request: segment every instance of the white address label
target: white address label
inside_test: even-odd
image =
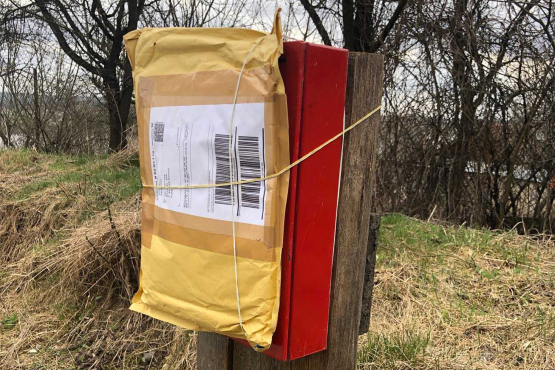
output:
[[[230,156],[233,166],[233,181],[264,177],[266,173],[264,138],[264,104],[260,103],[236,104],[231,152],[229,150],[230,133],[229,128],[232,109],[232,104],[156,107],[151,109],[149,130],[152,171],[154,184],[158,186],[175,186],[223,183],[230,181]],[[196,216],[228,221],[232,220],[231,197],[231,186],[191,189],[155,189],[155,204],[160,208]],[[254,182],[233,187],[235,221],[257,225],[264,225],[264,214],[266,187],[264,182]]]

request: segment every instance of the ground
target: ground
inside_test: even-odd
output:
[[[0,152],[0,369],[195,369],[196,334],[131,312],[126,309],[135,290],[139,256],[140,202],[138,195],[140,184],[136,153],[132,151],[101,157],[77,157],[39,154],[31,151],[5,151]],[[386,215],[382,218],[370,332],[359,339],[358,367],[364,369],[555,369],[555,242],[544,236],[522,236],[510,231],[501,232],[446,225],[434,220],[427,222],[399,215]]]

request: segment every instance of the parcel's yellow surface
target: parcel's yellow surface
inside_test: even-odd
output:
[[[242,29],[167,28],[137,30],[125,35],[127,53],[133,68],[140,146],[141,176],[143,184],[142,238],[140,286],[130,309],[190,329],[216,332],[248,340],[256,350],[269,348],[278,317],[284,215],[288,184],[288,174],[273,179],[233,187],[233,207],[230,187],[221,187],[177,189],[173,187],[209,184],[257,178],[274,173],[289,164],[287,108],[283,82],[278,69],[278,58],[282,51],[280,22],[277,13],[271,34]],[[240,324],[237,299],[232,219],[235,226],[238,287],[243,328]],[[243,63],[256,43],[245,67],[234,108],[234,96]],[[230,119],[234,110],[232,133],[230,137]],[[230,173],[229,160],[233,162],[233,177]]]

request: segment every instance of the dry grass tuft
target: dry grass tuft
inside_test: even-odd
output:
[[[128,144],[125,149],[118,152],[114,153],[107,158],[105,165],[112,166],[121,166],[128,163],[133,162],[138,165],[139,147],[138,138],[134,136],[128,139]]]
[[[9,221],[0,231],[0,248],[12,257],[0,268],[0,369],[38,368],[45,369],[108,369],[195,368],[195,338],[192,333],[129,311],[128,304],[137,287],[140,223],[140,201],[135,184],[126,191],[117,190],[118,181],[127,187],[130,180],[138,181],[138,170],[129,169],[136,152],[130,151],[101,160],[67,162],[68,166],[76,165],[73,169],[62,171],[62,178],[37,178],[35,183],[21,183],[10,190],[11,198],[23,195],[25,200],[7,200],[0,192],[1,203]],[[51,167],[53,163],[64,164],[64,158],[45,158],[37,165]],[[94,191],[89,184],[86,191],[83,173],[98,180]],[[11,178],[22,177],[21,171],[7,174]],[[0,163],[7,163],[0,152]]]
[[[32,273],[33,279],[40,279],[47,275],[59,276],[59,281],[51,288],[63,291],[81,289],[91,290],[96,285],[109,285],[109,291],[122,293],[126,299],[130,299],[136,287],[134,283],[135,278],[138,274],[138,268],[140,241],[140,214],[138,210],[140,198],[137,196],[118,205],[110,207],[105,211],[96,215],[74,230],[68,238],[60,241],[50,252],[41,256],[36,262]]]
[[[67,225],[70,214],[70,205],[74,202],[63,194],[60,189],[49,188],[38,194],[35,194],[24,200],[3,200],[0,206],[0,262],[7,263],[16,261],[24,256],[28,249],[41,244],[62,227]]]
[[[4,296],[11,295],[20,307],[3,308],[4,312],[16,312],[20,326],[10,329],[11,335],[5,339],[6,348],[0,347],[0,357],[8,370],[38,359],[41,365],[48,369],[57,369],[63,362],[73,364],[67,368],[89,369],[118,368],[141,369],[165,367],[171,369],[194,368],[194,340],[189,332],[132,312],[127,309],[132,296],[137,287],[140,219],[138,197],[134,197],[97,215],[76,229],[66,238],[58,242],[47,251],[35,254],[33,262],[20,267],[20,273],[13,273],[4,280]],[[21,295],[30,301],[25,307],[21,307]],[[54,367],[51,362],[58,359]],[[25,267],[31,270],[22,271]]]

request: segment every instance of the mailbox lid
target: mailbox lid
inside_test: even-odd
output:
[[[271,347],[264,353],[278,360],[288,360],[289,325],[290,321],[291,289],[293,246],[295,227],[298,167],[293,167],[290,172],[290,178],[284,229],[284,239],[282,253],[282,269],[281,286],[280,307],[277,326],[273,338]],[[307,43],[301,42],[284,42],[284,53],[279,61],[280,72],[284,81],[286,91],[289,126],[289,137],[290,157],[291,163],[299,158],[303,99],[303,90],[305,79],[305,56]]]
[[[295,231],[293,243],[291,304],[290,311],[288,360],[293,360],[326,349],[327,342],[333,257],[342,150],[342,140],[338,139],[298,165],[295,223]],[[312,44],[306,45],[299,156],[303,156],[344,129],[344,110],[347,78],[348,58],[348,50]]]

